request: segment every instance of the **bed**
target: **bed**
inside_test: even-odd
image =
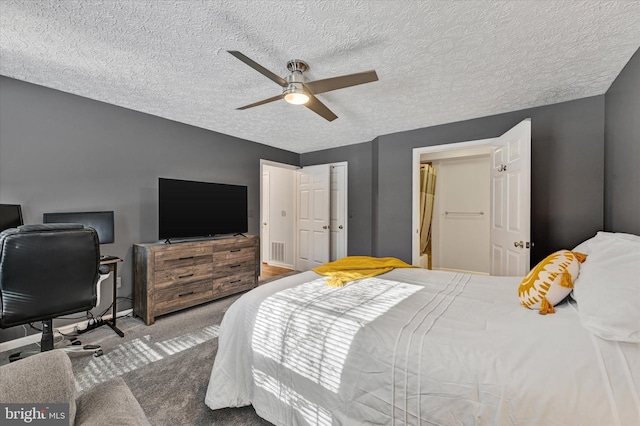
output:
[[[204,402],[212,409],[253,405],[258,415],[276,425],[469,425],[473,424],[562,425],[640,425],[640,237],[627,234],[600,233],[576,248],[589,255],[581,268],[571,297],[556,306],[554,315],[541,315],[518,304],[517,292],[521,277],[495,277],[419,269],[400,269],[335,288],[325,285],[326,278],[309,271],[260,286],[241,297],[228,310],[221,324],[218,350]]]

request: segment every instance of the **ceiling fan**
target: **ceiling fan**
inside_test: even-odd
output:
[[[232,55],[278,84],[283,88],[282,94],[247,105],[237,108],[239,110],[247,109],[282,99],[290,103],[305,106],[329,121],[334,121],[338,117],[314,95],[357,85],[377,81],[378,77],[374,70],[308,82],[303,73],[310,68],[304,61],[296,59],[287,62],[287,69],[292,73],[283,79],[238,51],[227,51]]]

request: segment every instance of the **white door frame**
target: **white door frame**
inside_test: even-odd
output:
[[[342,213],[344,218],[343,229],[340,231],[344,233],[344,242],[342,250],[337,250],[343,252],[345,256],[348,254],[348,161],[344,161],[342,162],[330,163],[330,167],[332,168],[336,166],[343,166],[345,171],[344,178],[344,187],[340,188],[340,195],[344,200],[344,209]],[[330,207],[333,212],[333,206],[330,206]],[[331,233],[334,230],[330,229]],[[331,190],[334,188],[330,188]]]
[[[485,139],[424,147],[413,148],[412,165],[412,258],[412,265],[420,266],[420,227],[419,223],[420,219],[419,215],[420,197],[420,163],[422,154],[431,154],[439,152],[443,152],[464,149],[481,146],[491,146],[496,138],[489,138]]]
[[[263,247],[263,209],[263,184],[262,179],[264,172],[264,166],[266,165],[274,167],[292,170],[296,170],[300,168],[299,166],[262,159],[260,159],[260,204],[259,208],[260,212],[260,234],[259,232],[260,240],[260,247]],[[260,276],[262,276],[262,265],[264,258],[261,251],[260,264]],[[297,242],[294,236],[293,242],[294,248],[293,246],[294,253],[297,253]],[[292,195],[293,199],[294,206],[296,205],[296,193],[295,188]],[[294,225],[297,218],[294,216]],[[294,214],[296,214],[294,207]]]
[[[265,171],[263,166],[266,165],[274,167],[292,170],[298,170],[302,167],[289,164],[276,162],[270,160],[260,159],[260,229],[260,246],[262,251],[263,243],[263,207],[264,197],[263,190],[264,188],[262,180]],[[344,225],[345,239],[345,253],[347,253],[348,243],[348,161],[344,161],[342,162],[337,162],[327,163],[331,166],[345,166],[345,185],[344,189],[345,205],[345,221]],[[298,250],[297,243],[297,238],[294,233],[293,243],[294,257]],[[292,195],[293,199],[293,205],[297,206],[297,191],[294,184],[294,190]],[[293,220],[295,229],[297,221],[297,208],[293,209],[294,216]],[[262,265],[264,257],[261,251],[260,264],[260,276],[262,276]]]
[[[270,238],[269,234],[270,230],[270,219],[269,215],[270,203],[270,172],[263,169],[261,176],[261,194],[260,209],[261,213],[260,220],[260,255],[261,263],[267,263],[270,259],[267,245]]]

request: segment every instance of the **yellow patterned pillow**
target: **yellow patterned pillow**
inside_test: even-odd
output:
[[[554,313],[554,306],[565,298],[573,290],[573,282],[578,276],[580,265],[587,258],[584,254],[567,250],[560,250],[548,256],[534,267],[524,278],[519,286],[518,293],[521,304],[530,309],[539,309],[540,314]]]

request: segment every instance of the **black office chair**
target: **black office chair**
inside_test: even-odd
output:
[[[42,321],[41,352],[54,349],[52,318],[90,310],[96,306],[97,296],[96,284],[99,276],[99,246],[97,234],[94,229],[78,224],[45,224],[41,225],[26,225],[6,230],[0,233],[0,328],[6,328],[38,321]],[[90,345],[82,346],[75,342],[62,350],[83,351],[92,351],[96,357],[103,353],[99,346]],[[13,354],[11,360],[21,357]]]

